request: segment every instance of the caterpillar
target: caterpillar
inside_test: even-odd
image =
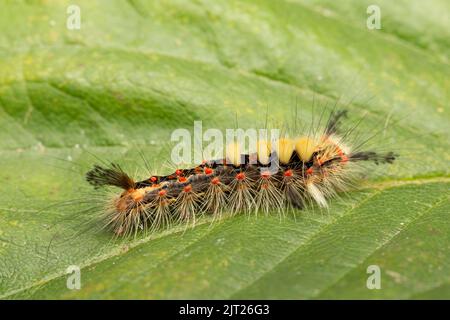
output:
[[[141,230],[155,230],[168,227],[173,223],[194,224],[199,216],[208,215],[219,218],[225,211],[231,214],[259,212],[267,214],[272,211],[283,211],[289,209],[302,209],[315,203],[320,207],[328,207],[328,200],[349,187],[357,176],[360,162],[372,162],[376,164],[393,163],[397,155],[392,152],[379,153],[371,150],[361,150],[351,145],[348,138],[349,133],[339,134],[340,121],[348,115],[346,110],[332,111],[323,130],[318,134],[307,133],[294,138],[282,137],[275,142],[264,140],[258,141],[256,153],[241,153],[241,146],[235,142],[226,146],[226,158],[215,160],[207,160],[191,168],[179,169],[168,175],[153,175],[137,182],[116,163],[106,165],[96,165],[86,173],[86,181],[96,188],[113,186],[124,190],[108,202],[104,217],[105,226],[113,231],[116,236],[127,236],[136,234]]]

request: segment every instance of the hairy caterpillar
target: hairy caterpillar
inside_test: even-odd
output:
[[[321,207],[327,207],[327,200],[348,187],[357,176],[358,163],[362,161],[371,161],[377,164],[394,162],[396,156],[393,152],[379,153],[368,150],[359,150],[359,146],[351,146],[347,141],[349,132],[339,135],[339,124],[346,115],[346,110],[332,112],[323,131],[319,134],[308,133],[294,138],[279,138],[275,149],[270,141],[258,141],[257,151],[253,153],[241,153],[239,144],[228,144],[225,159],[204,161],[193,168],[178,169],[170,175],[152,176],[140,181],[136,181],[123,171],[118,164],[112,163],[108,166],[95,165],[86,175],[87,182],[96,187],[111,186],[122,188],[123,192],[112,199],[106,209],[105,225],[117,235],[129,236],[141,230],[154,230],[168,226],[174,222],[194,224],[198,216],[205,214],[220,216],[223,212],[238,213],[281,211],[287,208],[302,208],[316,202]],[[275,171],[271,165],[275,164]]]

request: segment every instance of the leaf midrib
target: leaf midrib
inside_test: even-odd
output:
[[[354,211],[356,209],[379,194],[395,187],[395,186],[382,189],[378,189],[363,200],[357,203],[357,205],[351,208],[341,215],[332,221],[319,228],[317,232],[313,233],[310,238],[306,241],[293,248],[285,257],[270,267],[270,269],[263,273],[255,279],[248,283],[243,287],[231,294],[228,298],[233,299],[238,294],[258,282],[268,273],[286,260],[294,253],[303,250],[309,246],[311,242],[325,232],[328,228],[332,228],[334,224],[342,218],[350,216]],[[320,298],[320,295],[328,289],[332,287],[336,284],[348,274],[360,266],[364,261],[387,245],[409,227],[414,224],[426,215],[430,211],[437,206],[448,199],[448,194],[435,202],[433,202],[431,206],[420,211],[416,218],[412,219],[389,238],[378,246],[371,252],[362,257],[360,262],[353,265],[331,284],[327,286],[317,293],[308,297],[309,299]]]
[[[320,227],[317,232],[312,233],[308,239],[297,246],[288,254],[264,273],[244,287],[239,289],[230,295],[230,298],[251,285],[256,282],[275,267],[290,256],[294,252],[295,252],[301,247],[303,247],[313,239],[326,228],[331,226],[342,217],[346,217],[354,212],[354,210],[370,199],[384,191],[395,188],[402,185],[417,184],[425,184],[445,182],[450,182],[450,178],[435,178],[415,180],[407,180],[400,184],[397,184],[393,186],[389,184],[390,180],[384,184],[375,184],[376,188],[371,190],[371,194],[363,200],[357,203],[351,208],[331,221]],[[66,275],[65,273],[59,272],[43,279],[39,280],[32,284],[18,289],[11,290],[0,296],[0,300],[9,297],[31,289],[36,288]],[[125,254],[121,249],[121,246],[118,246],[109,253],[92,259],[88,259],[85,263],[80,265],[81,269],[85,269],[90,268],[98,264]],[[178,227],[161,233],[156,236],[152,235],[134,242],[127,244],[130,249],[135,248],[141,245],[145,245],[153,240],[163,238],[167,236],[183,232],[184,228]],[[198,226],[211,222],[211,218],[206,218],[198,222],[197,226]],[[181,250],[176,252],[168,257],[165,261],[169,261],[171,257],[176,256],[185,250],[185,247]],[[207,230],[206,234],[201,236],[200,239],[211,233]],[[191,243],[188,247],[192,245]]]

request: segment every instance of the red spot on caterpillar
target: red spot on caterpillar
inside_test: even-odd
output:
[[[288,169],[290,170],[286,170],[284,173],[284,176],[287,177],[291,177],[293,174],[292,170]]]
[[[271,174],[269,171],[265,171],[261,173],[261,177],[264,179],[266,179],[270,178]]]
[[[217,177],[216,177],[212,179],[211,182],[212,184],[216,185],[220,184],[220,179]]]
[[[154,176],[153,175],[150,179],[151,182],[156,182],[157,180],[158,179]]]
[[[178,176],[182,175],[183,172],[181,171],[183,170],[177,169],[175,172],[176,175]]]
[[[184,187],[184,192],[187,192],[185,193],[192,191],[192,186],[190,185],[188,185]]]
[[[183,183],[187,181],[188,180],[184,177],[179,177],[178,180],[180,183]]]
[[[337,154],[342,157],[344,154],[344,153],[338,146],[337,148]]]
[[[261,188],[264,189],[268,189],[269,187],[270,186],[266,183],[265,183],[261,185]]]
[[[235,178],[238,180],[244,180],[245,178],[245,174],[241,172],[242,173],[238,173]]]
[[[342,159],[341,162],[344,163],[348,162],[349,158],[345,155],[342,155],[341,158]]]
[[[159,196],[162,197],[166,195],[167,193],[167,191],[165,190],[160,190],[158,193]]]
[[[205,168],[204,172],[206,172],[204,173],[208,175],[213,173],[213,169],[209,168]]]
[[[311,167],[307,169],[306,172],[307,175],[311,175],[312,174],[314,170],[313,167]]]

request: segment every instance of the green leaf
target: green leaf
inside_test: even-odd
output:
[[[382,15],[382,30],[367,30],[366,25],[368,1],[349,1],[344,4],[326,0],[258,1],[77,1],[81,11],[81,30],[66,29],[68,1],[19,1],[3,3],[0,13],[0,134],[0,298],[158,298],[450,298],[450,279],[449,124],[450,79],[448,1],[378,1]],[[327,213],[315,209],[256,217],[239,216],[212,223],[205,218],[192,230],[179,227],[129,240],[113,240],[110,233],[98,230],[93,220],[99,208],[82,211],[95,202],[97,196],[84,180],[83,172],[98,160],[115,161],[143,177],[141,151],[154,169],[163,171],[170,158],[169,138],[175,128],[192,128],[194,120],[202,120],[204,128],[234,128],[237,115],[239,127],[263,127],[267,105],[274,123],[289,123],[296,105],[300,105],[300,117],[308,124],[312,116],[338,100],[350,110],[350,124],[367,114],[358,131],[379,134],[371,144],[401,154],[396,164],[371,171],[359,187],[340,200],[333,201]],[[81,290],[68,290],[66,269],[71,265],[81,266]],[[369,265],[379,265],[381,272],[381,290],[369,290],[366,285]]]

